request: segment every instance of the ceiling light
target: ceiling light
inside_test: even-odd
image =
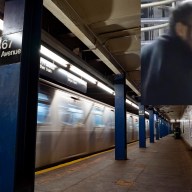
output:
[[[89,81],[95,84],[96,84],[97,80],[84,72],[76,67],[72,65],[70,66],[70,70],[84,78]]]
[[[139,109],[138,105],[137,105],[134,103],[130,104],[135,108]]]
[[[97,85],[104,90],[112,94],[114,93],[114,90],[113,90],[100,82],[98,82]]]
[[[130,105],[133,103],[130,101],[131,100],[126,99],[126,103]]]
[[[4,24],[3,20],[0,19],[0,30],[3,31],[3,22]]]
[[[41,45],[40,52],[42,54],[51,59],[59,64],[64,67],[67,67],[67,65],[69,62],[57,55],[56,54],[45,47]]]

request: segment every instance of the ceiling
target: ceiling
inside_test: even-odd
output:
[[[62,54],[64,50],[69,50],[81,61],[79,67],[92,74],[93,76],[98,77],[106,84],[113,89],[113,80],[115,74],[124,73],[126,74],[126,91],[128,98],[137,101],[138,96],[140,96],[140,34],[140,19],[141,13],[140,4],[140,0],[99,0],[95,1],[85,0],[44,0],[44,5],[42,21],[42,41],[49,46],[55,49],[56,52]],[[110,95],[91,84],[88,84],[88,88],[87,95],[112,105],[114,104],[114,96]],[[157,110],[168,119],[178,119],[182,114],[185,107],[183,106],[156,106]],[[0,0],[0,7],[1,17],[3,17],[4,1]],[[130,107],[129,111],[131,112],[138,113],[138,110]],[[53,46],[54,43],[59,46]]]
[[[140,0],[99,0],[95,1],[85,0],[44,0],[44,6],[64,25],[70,30],[72,34],[78,38],[86,47],[76,47],[76,53],[80,55],[86,57],[90,56],[90,52],[95,55],[92,59],[87,61],[91,66],[95,66],[96,69],[105,73],[109,76],[114,74],[125,73],[126,75],[126,83],[132,89],[129,89],[129,96],[135,96],[140,95],[140,74],[139,70],[140,64],[139,54],[140,48]],[[61,38],[66,39],[66,34],[61,34]]]
[[[158,105],[160,106],[155,106],[155,107],[160,113],[160,114],[166,118],[170,119],[171,120],[177,120],[181,118],[182,118],[182,117],[187,106],[183,105]]]

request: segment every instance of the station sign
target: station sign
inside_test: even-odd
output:
[[[47,60],[43,58],[41,58],[40,61],[40,75],[42,75],[46,77],[50,78],[62,84],[72,88],[76,90],[78,90],[84,93],[88,92],[87,91],[87,82],[81,79],[65,70],[61,68],[57,65],[53,63],[52,63]]]
[[[143,110],[139,110],[139,115],[145,115],[145,111]]]
[[[2,38],[1,42],[0,59],[0,65],[5,65],[10,64],[17,63],[21,61],[21,56],[22,48],[21,50],[22,42],[22,32],[17,32],[19,33],[8,34],[10,35],[4,35]]]

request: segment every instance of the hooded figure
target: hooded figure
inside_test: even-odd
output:
[[[172,12],[170,17],[169,26],[169,33],[160,37],[148,45],[143,46],[141,50],[141,103],[145,105],[187,105],[192,104],[192,1],[184,1],[177,6]]]

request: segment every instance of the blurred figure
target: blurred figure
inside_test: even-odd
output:
[[[146,105],[163,104],[171,105],[172,104],[192,104],[192,1],[183,1],[172,11],[169,22],[169,33],[160,37],[148,45],[143,46],[141,50],[141,82],[142,88],[141,92],[142,94],[142,98],[141,102]]]
[[[175,139],[180,139],[181,135],[181,129],[178,127],[177,126],[174,130],[174,135]]]

